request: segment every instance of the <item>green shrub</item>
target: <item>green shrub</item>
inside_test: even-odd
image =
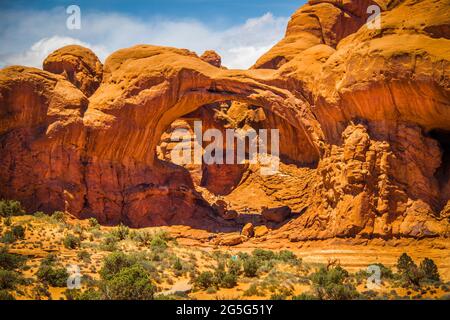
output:
[[[83,250],[79,252],[78,251],[77,257],[84,262],[88,263],[89,261],[90,263],[91,254],[88,252],[84,250]]]
[[[139,265],[132,265],[134,266],[124,268],[114,275],[102,285],[104,298],[112,300],[152,300],[156,289],[151,280],[147,272]]]
[[[411,257],[405,253],[403,253],[399,258],[397,262],[397,269],[400,274],[401,274],[407,271],[412,265],[416,265],[415,264]]]
[[[420,282],[423,277],[423,275],[421,271],[414,262],[411,257],[404,253],[398,258],[397,264],[397,270],[400,275],[405,286],[409,286],[420,287]]]
[[[420,266],[420,270],[423,276],[426,280],[433,281],[440,281],[440,277],[439,273],[438,268],[432,259],[426,258],[421,262]]]
[[[115,252],[104,258],[103,265],[99,273],[103,280],[107,280],[111,279],[115,274],[119,273],[121,269],[130,267],[137,262],[134,257],[126,255],[121,252]]]
[[[285,262],[297,261],[298,259],[296,255],[292,252],[287,250],[282,250],[276,255],[276,259]]]
[[[238,258],[243,261],[251,257],[248,253],[244,252],[239,252],[237,255]]]
[[[236,275],[236,276],[240,274],[241,272],[242,267],[242,263],[240,260],[236,259],[237,260],[230,259],[227,261],[227,265],[229,273]]]
[[[98,220],[96,218],[92,217],[88,219],[89,226],[92,228],[96,228],[100,226]]]
[[[10,294],[7,290],[0,290],[0,301],[11,300],[15,300],[14,296]]]
[[[5,232],[0,240],[3,243],[9,244],[13,243],[17,240],[14,234],[11,230],[9,230]]]
[[[68,234],[64,237],[63,242],[64,246],[69,249],[75,249],[81,246],[81,239],[78,237],[71,234]]]
[[[42,259],[41,264],[44,264],[53,265],[57,263],[57,258],[56,254],[52,253],[51,253],[46,256],[46,257]]]
[[[46,216],[44,212],[40,211],[37,211],[32,215],[37,218],[42,218]]]
[[[173,269],[176,270],[180,271],[184,268],[183,267],[181,260],[178,258],[177,257],[173,265]]]
[[[254,255],[252,256],[261,261],[267,261],[276,259],[276,255],[273,251],[261,249],[255,249],[252,254]]]
[[[17,273],[13,271],[0,269],[0,290],[11,290],[16,288],[16,287],[20,282],[20,278]]]
[[[300,293],[302,294],[292,297],[292,300],[318,300],[318,298],[314,295],[310,293]]]
[[[21,203],[19,201],[11,200],[1,200],[0,203],[0,216],[5,217],[7,217],[25,215],[25,211],[22,207]]]
[[[394,274],[392,270],[388,267],[384,265],[381,263],[376,263],[372,265],[374,265],[378,266],[380,268],[381,274],[381,279],[392,279],[394,278]]]
[[[0,268],[2,269],[9,270],[13,270],[22,266],[26,259],[24,256],[22,256],[14,254],[9,253],[7,247],[1,247],[0,250]]]
[[[56,259],[54,255],[50,255],[46,257],[48,258],[42,260],[40,265],[36,273],[37,278],[42,281],[54,287],[65,287],[67,284],[67,280],[69,276],[66,269],[62,267],[56,265]]]
[[[311,280],[317,297],[321,300],[348,300],[356,298],[358,294],[354,286],[345,282],[349,276],[348,272],[344,269],[339,266],[327,270],[325,267],[322,267],[317,271],[311,275]]]
[[[243,261],[243,265],[244,275],[248,277],[255,277],[257,273],[259,267],[259,263],[258,260],[252,257],[250,258],[248,258]]]
[[[64,222],[65,220],[65,216],[64,212],[60,211],[55,211],[51,216],[54,221],[60,222]]]
[[[205,271],[201,273],[195,278],[194,284],[197,288],[206,289],[214,285],[215,285],[214,276],[212,272],[208,271]]]
[[[141,232],[136,232],[132,233],[132,239],[135,241],[139,242],[143,245],[149,245],[151,242],[153,238],[151,233],[146,231],[139,231]]]
[[[117,250],[117,238],[111,235],[107,235],[103,240],[100,246],[100,249],[106,251],[113,251]]]
[[[225,273],[221,279],[220,280],[219,286],[225,288],[232,288],[236,286],[237,284],[237,279],[238,279],[237,275],[236,275],[232,273]]]
[[[273,293],[270,297],[270,300],[285,300],[287,299],[287,295],[283,293],[275,292],[277,293]]]
[[[159,251],[164,251],[168,246],[166,240],[158,235],[155,235],[151,241],[150,245],[151,245],[152,250]]]
[[[10,216],[9,216],[5,218],[3,223],[4,223],[5,226],[11,226],[12,224],[12,220]]]
[[[101,300],[102,297],[101,292],[92,288],[88,289],[84,291],[76,290],[69,290],[69,289],[64,292],[65,295],[67,300]]]
[[[162,239],[167,242],[168,241],[172,240],[172,239],[168,232],[167,232],[163,230],[160,230],[154,233],[153,237],[157,237]]]
[[[258,288],[257,284],[254,283],[250,285],[248,289],[244,291],[243,295],[246,296],[261,296],[263,294]]]
[[[112,235],[118,239],[119,241],[124,240],[127,238],[130,232],[129,228],[121,223],[121,224],[112,231]]]
[[[209,294],[215,294],[217,291],[218,290],[214,287],[210,287],[206,289],[206,293]]]
[[[32,290],[33,299],[36,300],[40,300],[45,297],[50,300],[51,298],[51,293],[50,293],[48,285],[45,283],[40,283],[36,285]]]

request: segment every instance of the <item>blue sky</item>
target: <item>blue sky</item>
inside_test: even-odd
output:
[[[90,48],[103,60],[111,53],[120,48],[142,43],[188,48],[200,54],[206,49],[214,49],[222,55],[224,64],[233,68],[249,68],[257,58],[282,38],[289,18],[305,1],[300,0],[151,0],[121,1],[117,0],[103,1],[64,1],[60,0],[32,1],[17,0],[15,1],[0,1],[0,67],[13,64],[20,64],[40,67],[42,60],[51,52],[59,47],[72,43],[84,45]],[[78,30],[69,30],[66,26],[67,14],[64,9],[73,4],[80,6],[82,28]]]

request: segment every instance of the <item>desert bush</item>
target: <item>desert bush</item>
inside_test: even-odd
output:
[[[106,251],[113,251],[117,250],[117,242],[118,242],[117,238],[109,234],[102,240],[101,246],[100,244],[100,249]]]
[[[64,212],[60,211],[55,211],[51,216],[52,219],[57,222],[64,222],[65,220],[65,216]]]
[[[15,289],[18,284],[20,284],[20,278],[18,274],[16,272],[8,270],[0,269],[0,290],[10,290]]]
[[[292,252],[288,250],[282,250],[276,255],[276,259],[285,262],[297,262],[299,261],[296,255]]]
[[[225,273],[221,278],[219,284],[220,287],[227,288],[232,288],[236,286],[237,284],[237,280],[238,278],[236,274],[230,273]],[[217,280],[219,280],[218,278]]]
[[[339,266],[328,269],[324,267],[322,267],[314,273],[310,277],[313,284],[314,291],[316,296],[321,300],[348,300],[356,298],[358,294],[354,286],[346,282],[349,276],[348,271]]]
[[[403,285],[406,286],[420,287],[420,282],[423,278],[423,274],[420,268],[419,269],[410,256],[405,253],[403,253],[399,258],[397,262],[397,269],[401,279]]]
[[[162,251],[166,250],[168,246],[167,243],[167,241],[162,237],[158,235],[154,235],[150,243],[152,250],[161,252]]]
[[[217,289],[214,287],[210,287],[206,289],[206,293],[209,294],[213,294],[217,293]]]
[[[84,250],[83,250],[79,252],[78,251],[77,257],[84,262],[89,263],[91,259],[90,260],[91,255],[90,253]]]
[[[121,269],[129,267],[136,263],[136,259],[133,257],[125,254],[121,252],[114,252],[109,255],[104,259],[102,268],[99,273],[103,280],[107,280],[111,279],[115,274],[119,273]]]
[[[384,265],[381,263],[376,263],[372,264],[375,265],[379,267],[381,272],[381,279],[392,279],[394,278],[394,274],[392,270],[388,267]]]
[[[42,298],[46,298],[51,299],[51,293],[50,293],[48,285],[46,283],[42,283],[37,285],[32,289],[32,293],[33,299],[37,300],[41,300]]]
[[[0,203],[0,216],[5,217],[17,216],[24,215],[26,213],[21,204],[19,201],[11,200],[1,200]]]
[[[210,287],[215,285],[214,276],[212,272],[208,271],[205,271],[201,273],[195,278],[194,283],[195,287],[202,289],[207,289]]]
[[[291,289],[285,287],[281,287],[281,288],[277,290],[271,295],[270,300],[287,300],[288,297],[293,295],[291,294],[293,293]]]
[[[213,258],[218,261],[223,261],[227,259],[231,258],[231,254],[227,253],[229,252],[225,252],[218,250],[216,250],[211,253],[212,258]]]
[[[7,247],[1,247],[0,250],[0,268],[2,269],[9,270],[13,270],[22,266],[26,259],[24,256],[9,253]]]
[[[68,234],[64,237],[63,242],[64,246],[69,249],[75,249],[81,246],[81,239],[78,237],[71,234]]]
[[[147,272],[139,265],[134,265],[132,266],[123,268],[102,284],[102,291],[105,298],[112,300],[152,300],[157,287],[152,282]]]
[[[177,258],[176,259],[173,265],[173,269],[179,271],[181,271],[183,269],[183,265],[181,261],[181,259]]]
[[[92,217],[88,219],[89,226],[92,228],[96,228],[100,226],[98,220],[96,218]]]
[[[436,281],[436,282],[440,281],[440,277],[439,273],[438,268],[432,259],[426,258],[421,262],[419,269],[420,268],[421,273],[424,279],[430,281]]]
[[[46,257],[42,259],[41,264],[47,264],[51,265],[56,264],[58,260],[56,254],[52,253],[51,253],[46,256]]]
[[[246,296],[261,296],[265,294],[258,288],[257,284],[254,283],[250,285],[248,289],[244,291],[243,295]]]
[[[56,267],[49,265],[41,265],[38,270],[36,274],[39,280],[44,281],[50,285],[54,287],[65,287],[67,284],[68,274],[65,268],[61,267]]]
[[[397,262],[397,269],[400,274],[401,274],[407,271],[412,265],[416,265],[415,264],[413,260],[410,256],[405,253],[403,253],[399,258]]]
[[[292,297],[292,300],[318,300],[317,296],[313,295],[315,294],[307,293],[302,293],[298,295]]]
[[[276,259],[276,255],[273,251],[261,249],[255,249],[252,253],[253,257],[261,261],[265,261],[274,260]]]
[[[12,220],[10,216],[9,216],[5,218],[3,222],[4,225],[8,227],[12,225]]]
[[[54,255],[49,255],[44,259],[42,260],[40,265],[36,273],[37,278],[42,281],[54,287],[65,287],[67,284],[68,275],[67,271],[64,267],[57,265],[56,258]]]
[[[255,277],[257,273],[259,267],[259,263],[258,260],[252,257],[248,258],[243,261],[243,265],[244,275],[248,277]]]
[[[17,240],[12,230],[7,230],[3,235],[0,240],[0,242],[8,244],[14,243]]]
[[[121,223],[110,233],[115,237],[116,237],[119,241],[124,240],[127,238],[130,232],[129,228]]]
[[[248,253],[244,252],[239,252],[237,255],[238,258],[243,261],[244,260],[245,260],[251,257]]]
[[[132,239],[142,244],[143,245],[148,245],[151,243],[152,239],[153,238],[151,233],[146,231],[142,231],[138,232],[134,232],[133,235]]]
[[[67,300],[101,300],[102,297],[101,292],[98,291],[93,288],[88,288],[88,289],[84,291],[76,290],[71,290],[67,289],[64,293],[64,296],[65,294]]]
[[[6,290],[0,290],[0,301],[11,300],[15,300],[14,296]]]
[[[46,216],[44,212],[40,211],[37,211],[32,215],[37,218],[42,218]]]
[[[241,272],[242,266],[242,262],[238,259],[229,259],[227,262],[227,266],[229,273],[236,275],[236,276],[240,274]]]

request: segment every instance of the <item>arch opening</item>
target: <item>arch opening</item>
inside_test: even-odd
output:
[[[226,100],[203,105],[196,110],[180,117],[172,122],[161,136],[157,149],[157,156],[166,166],[183,167],[189,175],[195,189],[212,208],[219,217],[242,224],[249,222],[257,225],[271,223],[261,214],[266,211],[288,208],[292,216],[305,210],[307,199],[296,193],[303,187],[306,191],[307,186],[313,178],[318,159],[316,152],[305,136],[304,132],[269,110],[257,105],[233,100]],[[256,139],[251,140],[249,136],[245,136],[245,159],[243,163],[236,162],[228,163],[227,159],[230,137],[227,132],[256,132]],[[277,172],[268,173],[262,169],[265,164],[258,161],[251,161],[255,150],[265,149],[260,144],[252,150],[251,142],[261,142],[261,134],[267,133],[267,153],[271,156],[277,157],[278,163]],[[198,161],[194,160],[199,149],[206,154],[211,145],[223,149],[219,152],[219,163],[207,163],[205,155]],[[219,144],[215,146],[216,138],[198,141],[212,130],[221,134]],[[231,145],[234,160],[237,160],[238,144],[235,136]],[[278,130],[278,150],[272,150],[275,135],[272,136],[272,129]],[[198,124],[201,124],[201,134],[198,133]],[[218,150],[213,147],[213,154]]]

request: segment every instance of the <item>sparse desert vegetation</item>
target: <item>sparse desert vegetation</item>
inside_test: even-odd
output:
[[[73,219],[61,212],[50,215],[38,212],[33,215],[25,215],[18,203],[2,203],[0,266],[0,299],[68,299],[72,300],[125,299],[147,300],[152,299],[259,299],[292,300],[331,299],[335,300],[360,299],[440,299],[449,297],[450,283],[441,275],[438,267],[432,259],[426,258],[415,261],[406,253],[399,255],[396,264],[390,267],[378,262],[372,263],[380,268],[381,286],[376,290],[367,287],[367,278],[371,275],[364,269],[351,272],[336,260],[320,263],[306,262],[294,252],[289,250],[270,250],[261,248],[241,250],[217,246],[205,246],[201,247],[179,244],[175,236],[163,228],[131,229],[123,225],[112,227],[100,226],[94,218],[82,221]],[[70,275],[69,265],[77,265],[80,270],[81,289],[67,289],[67,280]]]

